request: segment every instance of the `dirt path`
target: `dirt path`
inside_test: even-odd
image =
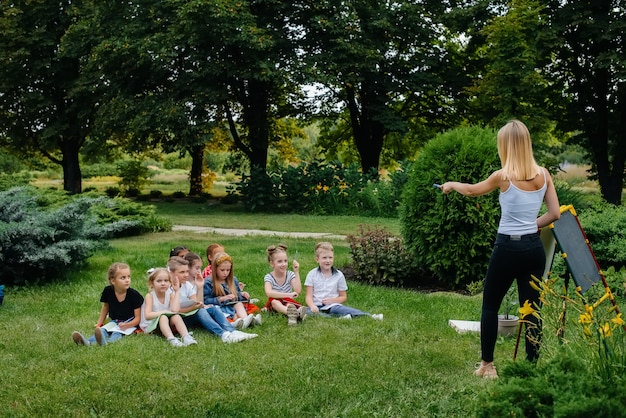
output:
[[[198,233],[216,234],[234,236],[262,235],[263,236],[275,236],[291,238],[306,238],[329,239],[337,239],[341,240],[346,239],[346,235],[340,235],[328,233],[298,232],[268,231],[270,230],[242,229],[233,229],[195,226],[179,225],[173,225],[172,230],[175,231],[188,231]]]

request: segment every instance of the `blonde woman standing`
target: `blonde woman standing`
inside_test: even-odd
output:
[[[500,191],[499,200],[501,208],[501,217],[495,242],[485,279],[481,317],[481,364],[473,374],[486,378],[498,378],[497,372],[493,364],[494,350],[497,337],[498,318],[497,317],[503,298],[515,279],[517,283],[520,306],[527,300],[533,306],[539,306],[539,293],[530,286],[531,276],[542,277],[545,265],[545,254],[538,230],[560,218],[559,203],[553,182],[547,170],[536,163],[533,155],[531,138],[527,127],[519,120],[512,120],[500,129],[497,135],[497,146],[502,168],[492,173],[487,179],[475,184],[455,182],[446,182],[440,186],[443,193],[457,192],[463,195],[473,197],[487,194],[497,189]],[[539,343],[541,336],[541,322],[532,316],[526,325],[525,340],[527,360],[535,362],[538,358]],[[544,215],[538,217],[542,202],[546,203],[547,211]]]

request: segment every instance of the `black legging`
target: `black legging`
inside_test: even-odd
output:
[[[524,235],[518,240],[512,239],[506,235],[498,234],[494,246],[485,280],[483,297],[481,321],[481,344],[482,360],[486,362],[493,361],[494,348],[497,339],[498,317],[499,309],[505,295],[515,279],[517,280],[520,307],[527,299],[534,308],[539,305],[539,292],[530,287],[531,275],[541,279],[546,263],[544,250],[539,233]],[[541,323],[535,316],[529,315],[523,319],[531,323],[526,325],[525,335],[527,360],[536,361],[539,354],[539,343],[541,336]]]

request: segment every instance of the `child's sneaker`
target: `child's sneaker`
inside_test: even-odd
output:
[[[177,347],[183,347],[184,345],[180,340],[175,337],[172,337],[168,339],[168,341],[172,346]]]
[[[372,314],[371,317],[376,320],[382,321],[383,319],[383,314]]]
[[[249,327],[253,322],[254,320],[254,316],[253,314],[249,314],[246,318],[243,319],[243,323],[241,327],[241,329],[245,329]]]
[[[191,334],[186,334],[186,335],[182,337],[182,339],[183,345],[187,346],[197,344],[197,342],[193,337]]]
[[[75,330],[72,334],[72,338],[76,345],[89,346],[90,342],[79,332]]]
[[[238,318],[230,324],[236,329],[240,329],[243,327],[244,319],[242,318]]]
[[[253,319],[254,319],[253,323],[255,324],[253,325],[262,325],[262,318],[261,314],[257,314]]]
[[[352,318],[351,314],[347,314],[345,315],[340,317],[340,319],[347,320],[351,320]]]
[[[233,343],[241,341],[243,341],[243,339],[238,339],[235,334],[235,332],[225,331],[221,336],[221,340],[225,343]]]
[[[107,344],[107,338],[108,334],[107,331],[100,327],[96,327],[94,331],[94,335],[96,340],[97,345],[103,346]]]
[[[233,332],[233,333],[243,340],[253,339],[254,338],[258,337],[258,334],[252,333],[247,333],[240,331],[237,330]]]
[[[298,319],[299,321],[303,321],[306,317],[307,316],[306,311],[306,306],[300,306],[302,307],[298,308]]]
[[[299,314],[297,309],[296,306],[291,303],[287,305],[287,309],[288,325],[293,326],[293,325],[297,325],[297,321]]]

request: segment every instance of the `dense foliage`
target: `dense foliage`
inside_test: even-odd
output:
[[[323,120],[317,144],[328,156],[356,155],[364,173],[375,174],[380,164],[408,158],[437,132],[465,123],[498,125],[512,116],[526,122],[537,139],[551,147],[572,138],[587,151],[604,199],[615,204],[621,203],[626,155],[624,144],[624,34],[626,9],[618,0],[579,1],[575,2],[525,0],[417,1],[391,0],[383,3],[360,0],[281,1],[199,0],[191,2],[142,0],[129,2],[19,0],[8,3],[0,15],[0,144],[23,157],[43,157],[63,167],[64,189],[80,193],[83,160],[125,153],[147,153],[157,150],[188,152],[194,161],[190,172],[190,195],[202,193],[203,155],[207,149],[237,149],[248,161],[246,166],[266,169],[269,148],[284,149],[304,134],[299,126],[284,122],[313,117]]]
[[[572,285],[565,289],[560,276],[553,275],[548,279],[536,283],[541,290],[542,307],[536,312],[542,317],[543,333],[541,356],[537,364],[519,360],[499,369],[500,380],[480,395],[475,406],[476,416],[482,417],[503,416],[538,417],[585,417],[624,416],[623,409],[626,404],[626,396],[623,390],[626,353],[624,321],[611,302],[603,299],[606,291],[600,282],[581,294]],[[608,282],[612,291],[624,289],[624,271],[618,272],[612,271]],[[618,295],[615,300],[617,306],[623,308],[625,299]]]
[[[371,175],[364,175],[357,164],[343,165],[339,163],[327,163],[313,162],[308,164],[303,163],[294,167],[279,168],[266,174],[259,168],[253,169],[250,175],[244,175],[239,183],[231,190],[239,195],[246,209],[253,212],[289,212],[331,215],[354,215],[396,217],[402,189],[407,179],[407,164],[389,175],[389,179],[373,180]]]
[[[444,194],[432,184],[454,181],[475,183],[486,178],[501,165],[496,151],[495,132],[490,129],[475,127],[462,127],[441,134],[427,144],[413,165],[402,198],[400,217],[405,245],[416,258],[419,265],[437,275],[442,284],[451,287],[466,285],[484,276],[499,218],[499,206],[497,193],[470,199],[457,193]]]
[[[585,233],[590,243],[595,256],[601,268],[605,269],[612,266],[618,269],[626,265],[626,208],[623,206],[617,206],[606,203],[597,203],[591,207],[578,211],[579,219]]]
[[[616,417],[623,416],[623,409],[626,404],[626,396],[619,381],[607,382],[602,380],[576,355],[563,350],[560,355],[539,366],[523,361],[518,361],[499,371],[500,380],[481,394],[475,404],[475,416],[487,418],[498,416],[541,417]]]
[[[138,234],[143,232],[170,229],[171,223],[154,216],[154,210],[146,206],[119,199],[85,196],[77,198],[70,197],[62,193],[49,191],[41,193],[32,188],[24,187],[11,189],[0,193],[0,275],[4,284],[15,284],[40,283],[66,277],[66,271],[77,269],[96,249],[106,245],[106,238]]]

